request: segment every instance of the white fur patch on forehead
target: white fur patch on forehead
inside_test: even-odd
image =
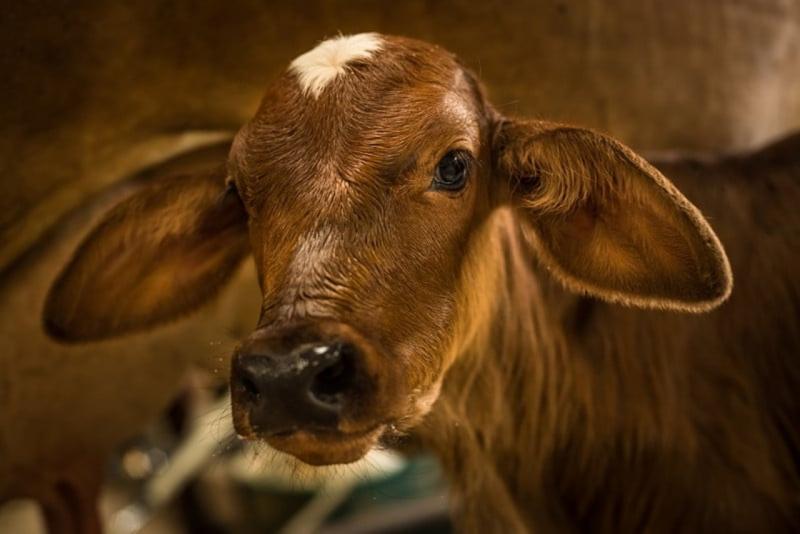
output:
[[[324,41],[310,51],[296,58],[291,64],[289,68],[297,75],[300,86],[305,94],[311,94],[317,99],[326,86],[339,75],[346,72],[345,67],[352,60],[370,58],[373,53],[382,47],[383,41],[379,35],[374,33],[363,33],[350,36],[342,36]]]

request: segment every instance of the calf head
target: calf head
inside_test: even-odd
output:
[[[106,337],[148,327],[188,312],[212,296],[250,251],[255,261],[264,302],[256,329],[238,348],[232,362],[231,385],[235,426],[242,436],[264,438],[272,445],[312,464],[343,463],[361,458],[389,427],[411,428],[429,409],[456,354],[458,325],[471,315],[460,306],[465,292],[477,290],[465,274],[471,264],[503,261],[497,257],[482,257],[473,242],[496,210],[511,206],[542,264],[569,289],[629,305],[692,311],[709,310],[727,297],[732,279],[722,247],[702,216],[659,172],[614,139],[588,130],[539,121],[504,118],[492,108],[474,77],[453,55],[433,45],[403,38],[365,34],[329,40],[299,58],[270,86],[254,118],[236,135],[226,167],[216,174],[178,177],[157,182],[115,208],[85,241],[52,288],[45,310],[45,325],[54,336],[73,341]]]

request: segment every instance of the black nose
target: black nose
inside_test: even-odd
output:
[[[269,344],[257,341],[245,345],[234,358],[231,376],[232,391],[237,402],[249,411],[249,422],[253,430],[269,435],[288,433],[300,429],[332,429],[337,426],[342,410],[355,390],[357,349],[351,344],[342,341],[305,343],[287,350],[277,350]]]

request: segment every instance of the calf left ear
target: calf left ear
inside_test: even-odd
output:
[[[493,149],[497,170],[510,180],[513,200],[532,230],[529,234],[539,256],[547,268],[570,289],[613,301],[644,307],[699,311],[711,309],[726,299],[732,288],[732,276],[726,255],[717,237],[699,211],[657,170],[625,146],[611,138],[588,130],[536,121],[519,122],[507,121],[498,126]]]
[[[129,332],[145,329],[189,313],[214,296],[235,271],[249,250],[246,213],[234,188],[226,188],[221,173],[201,173],[194,175],[172,176],[158,180],[114,207],[85,239],[51,288],[44,308],[44,326],[51,336],[62,341],[88,341],[112,337]]]

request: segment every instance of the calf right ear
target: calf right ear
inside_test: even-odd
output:
[[[84,240],[51,288],[44,307],[44,327],[53,338],[72,342],[97,340],[148,328],[189,313],[213,297],[235,271],[249,250],[246,213],[234,187],[226,187],[223,177],[218,173],[171,177],[158,180],[113,208]]]

